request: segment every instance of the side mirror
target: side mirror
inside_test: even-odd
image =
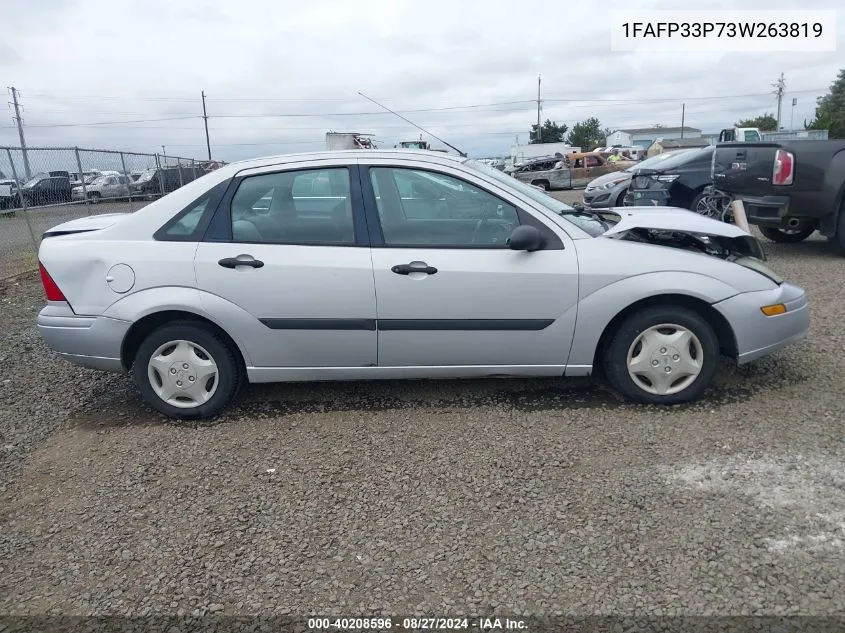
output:
[[[530,252],[539,250],[545,246],[545,240],[541,233],[536,227],[529,225],[521,225],[514,230],[507,241],[508,247],[513,250],[529,251]]]

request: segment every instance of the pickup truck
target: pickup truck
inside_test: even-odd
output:
[[[777,242],[800,242],[817,230],[840,246],[845,251],[845,140],[789,140],[791,141],[743,143],[718,143],[713,154],[711,172],[714,188],[742,201],[749,222],[758,226],[766,237]]]

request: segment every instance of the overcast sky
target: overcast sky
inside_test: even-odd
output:
[[[174,0],[0,0],[3,36],[0,40],[0,80],[20,90],[27,143],[31,146],[74,146],[160,152],[163,144],[167,154],[203,158],[206,154],[200,91],[206,92],[213,155],[226,160],[324,148],[326,130],[372,132],[383,147],[420,137],[417,130],[358,95],[362,91],[474,156],[506,154],[513,141],[527,142],[531,123],[536,121],[537,75],[542,75],[543,117],[569,124],[593,115],[609,128],[680,125],[682,103],[686,103],[686,124],[711,132],[777,108],[771,85],[783,71],[787,85],[782,124],[789,127],[792,97],[799,98],[793,114],[796,127],[813,114],[816,97],[825,93],[844,63],[842,16],[838,20],[837,53],[627,53],[610,51],[609,11],[614,8],[797,8],[795,0],[687,1],[517,2],[513,0],[307,0]],[[0,122],[0,145],[19,145],[10,109]],[[842,0],[807,0],[802,8],[835,9]]]

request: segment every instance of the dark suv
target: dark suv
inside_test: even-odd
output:
[[[20,187],[20,197],[27,206],[41,206],[45,205],[67,203],[71,202],[72,187],[68,172],[51,172],[51,174],[43,173],[35,176]],[[50,175],[53,173],[61,173],[65,175]]]
[[[712,184],[711,167],[714,145],[681,152],[649,168],[637,167],[624,200],[625,206],[638,206],[647,205],[670,206],[694,210],[705,196],[704,189]]]
[[[169,193],[201,176],[205,173],[198,167],[175,167],[152,168],[145,170],[135,182],[130,183],[130,193],[134,196],[141,196],[148,198]]]

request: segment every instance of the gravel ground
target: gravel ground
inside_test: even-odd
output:
[[[429,613],[722,615],[733,614],[845,615],[845,486],[843,428],[845,369],[845,263],[824,240],[814,238],[801,245],[766,245],[776,271],[808,289],[813,307],[811,339],[743,369],[726,362],[713,389],[698,404],[664,409],[622,404],[601,385],[588,380],[422,381],[249,387],[227,417],[205,424],[174,424],[143,407],[129,378],[87,371],[53,359],[40,342],[31,322],[44,301],[35,275],[7,283],[0,291],[0,478],[0,613],[13,614],[235,614],[320,612],[342,615]]]

